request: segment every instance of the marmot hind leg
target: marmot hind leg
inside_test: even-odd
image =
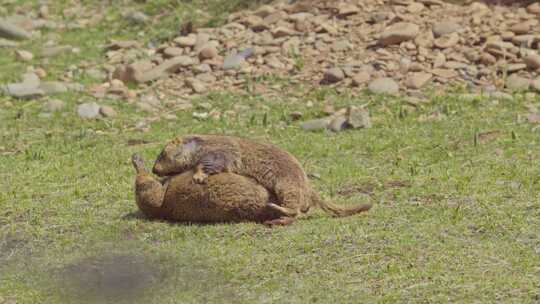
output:
[[[286,213],[292,217],[296,217],[302,213],[308,212],[310,205],[308,198],[300,188],[291,185],[291,183],[285,182],[281,182],[276,185],[274,190],[277,197],[279,206],[270,206],[278,210],[280,210],[276,207],[281,207],[281,211]]]
[[[146,205],[151,207],[158,208],[162,206],[165,193],[168,183],[163,184],[149,173],[146,169],[144,165],[144,161],[141,155],[137,154],[132,154],[132,163],[137,173],[135,184],[135,191],[136,199],[139,204]]]
[[[264,225],[271,228],[275,226],[287,226],[292,224],[295,222],[295,218],[291,217],[281,217],[276,219],[270,220],[263,222]]]

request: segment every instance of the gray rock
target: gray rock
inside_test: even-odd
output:
[[[374,80],[369,83],[368,88],[370,92],[377,94],[397,94],[399,91],[399,86],[392,78],[388,78],[384,77],[386,78],[379,78]]]
[[[57,99],[53,99],[48,101],[44,104],[44,109],[48,112],[53,112],[58,111],[64,108],[65,107],[65,103],[61,100]]]
[[[163,77],[169,73],[173,73],[183,67],[187,67],[192,65],[196,62],[190,57],[186,56],[178,56],[165,61],[159,65],[146,71],[139,73],[135,73],[131,76],[133,80],[138,83],[144,83],[159,79],[159,78]]]
[[[84,103],[78,106],[77,108],[77,112],[78,114],[81,118],[90,119],[98,117],[100,113],[100,107],[97,103],[93,102],[89,103]]]
[[[3,19],[0,19],[0,37],[16,40],[23,40],[31,38],[31,34],[22,28],[19,27]]]
[[[254,49],[252,48],[247,48],[238,53],[228,55],[224,60],[223,67],[221,67],[225,70],[234,69],[238,69],[244,61],[245,59],[249,57],[254,53]]]
[[[15,53],[17,59],[21,61],[31,61],[34,57],[32,53],[24,50],[17,50]]]
[[[69,91],[76,92],[80,92],[84,91],[85,88],[83,84],[75,83],[64,83],[64,84]]]
[[[317,131],[326,129],[329,125],[330,121],[330,119],[326,118],[322,119],[317,119],[306,121],[300,124],[300,128],[301,128],[306,131]]]
[[[443,21],[441,22],[437,22],[433,24],[432,30],[435,37],[439,37],[445,35],[453,33],[460,30],[461,26],[458,24],[454,22],[448,21]]]
[[[69,91],[68,90],[64,83],[55,81],[49,81],[47,82],[41,82],[39,86],[39,87],[45,94],[49,94],[62,93]]]
[[[325,83],[336,83],[344,79],[345,75],[342,69],[340,68],[332,68],[328,69],[324,72],[323,81]]]
[[[18,43],[17,43],[13,41],[8,40],[1,38],[0,39],[0,48],[14,48],[18,46]]]
[[[32,87],[39,87],[40,83],[40,79],[39,78],[35,73],[29,72],[24,74],[23,73],[22,79],[23,77],[22,83],[24,83]]]
[[[517,75],[515,74],[511,74],[506,80],[506,88],[507,88],[514,91],[523,91],[528,90],[531,84],[531,80]]]
[[[39,87],[29,83],[14,83],[10,84],[7,84],[5,88],[6,93],[11,96],[17,98],[31,98],[40,96],[44,95],[44,93]]]
[[[126,16],[128,20],[134,23],[141,24],[142,24],[146,23],[149,19],[149,17],[145,14],[141,12],[137,11],[131,13]]]
[[[22,78],[23,78],[22,82],[18,83],[13,83],[5,85],[4,91],[9,95],[16,98],[30,98],[44,95],[44,91],[40,89],[40,79],[36,74],[32,73],[25,73]]]
[[[360,128],[371,128],[372,124],[369,112],[366,108],[356,107],[349,107],[347,110],[347,126],[355,129]]]
[[[345,116],[339,115],[341,116],[337,116],[332,119],[328,126],[329,129],[335,132],[337,132],[341,131],[346,128],[347,124],[347,119]]]

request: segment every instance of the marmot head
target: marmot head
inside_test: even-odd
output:
[[[159,176],[168,176],[181,173],[192,168],[197,160],[195,158],[196,153],[199,151],[202,143],[202,138],[195,136],[185,136],[183,137],[179,137],[167,143],[163,150],[161,152],[156,160],[152,170],[153,173]]]

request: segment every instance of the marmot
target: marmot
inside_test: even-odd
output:
[[[184,222],[201,223],[236,222],[243,222],[247,221],[263,223],[269,226],[290,224],[295,220],[268,205],[275,202],[275,197],[263,187],[250,178],[230,173],[215,174],[208,178],[208,182],[203,185],[195,183],[193,179],[193,171],[187,171],[181,174],[169,177],[162,182],[151,175],[145,168],[143,158],[138,154],[133,154],[132,162],[137,172],[135,187],[136,202],[140,210],[148,217]]]
[[[270,206],[275,209],[294,217],[307,212],[311,206],[317,206],[324,210],[337,216],[347,216],[368,210],[373,206],[369,204],[364,204],[351,207],[342,207],[323,201],[310,185],[307,176],[298,160],[292,155],[272,144],[253,141],[241,137],[218,135],[190,135],[174,139],[167,144],[157,158],[153,168],[153,173],[160,176],[167,176],[183,172],[187,170],[195,170],[194,179],[197,183],[204,183],[208,176],[222,172],[228,172],[252,178],[274,194],[277,198],[277,203]]]

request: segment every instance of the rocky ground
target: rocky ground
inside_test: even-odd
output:
[[[18,98],[31,98],[69,91],[84,91],[97,100],[107,97],[126,100],[151,113],[192,109],[191,99],[215,91],[224,90],[252,94],[282,94],[289,84],[305,84],[312,86],[331,86],[339,90],[350,89],[354,93],[367,89],[370,93],[420,97],[428,90],[464,86],[475,92],[482,92],[498,98],[511,98],[512,91],[540,92],[540,25],[540,3],[516,6],[498,6],[475,2],[468,4],[454,4],[438,0],[349,1],[282,1],[259,7],[253,11],[242,11],[229,15],[227,24],[214,28],[182,27],[182,34],[159,46],[134,40],[111,41],[104,48],[104,61],[97,63],[84,62],[71,68],[60,81],[39,81],[47,73],[43,68],[29,67],[19,83],[9,83],[2,86],[5,94]],[[80,16],[75,23],[63,23],[49,14],[47,6],[41,6],[37,12],[9,16],[0,21],[0,46],[14,49],[14,59],[25,62],[39,56],[44,64],[51,57],[80,52],[77,46],[57,45],[53,39],[43,46],[39,55],[17,47],[17,40],[31,39],[44,28],[77,28],[99,23],[100,15]],[[327,113],[334,116],[304,125],[307,130],[323,127],[339,130],[347,126],[369,126],[372,122],[351,123],[351,112],[359,111],[358,117],[367,117],[361,108],[336,110],[328,109]],[[78,112],[81,117],[116,116],[115,109],[90,102],[79,106]],[[85,87],[72,82],[72,75],[81,71],[103,81]],[[197,118],[218,117],[235,114],[204,109],[192,114]],[[125,16],[137,23],[148,23],[149,16],[136,11]],[[267,85],[263,79],[284,79],[280,86]],[[61,106],[61,101],[49,100],[46,106],[53,110]],[[163,97],[174,98],[174,102],[162,104]],[[300,118],[301,113],[292,113],[293,117]]]

